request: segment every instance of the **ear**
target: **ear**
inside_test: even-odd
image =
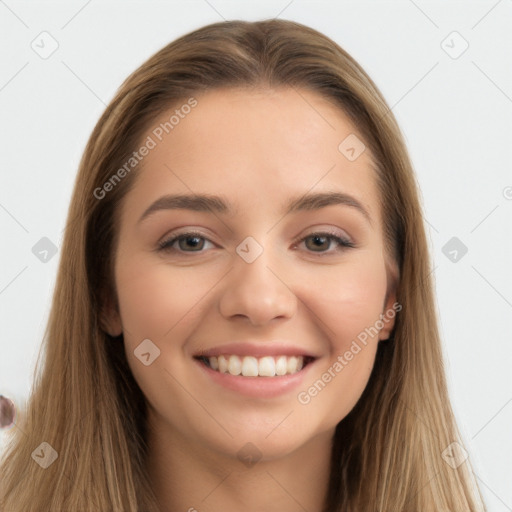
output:
[[[121,318],[119,313],[117,304],[114,304],[112,300],[110,299],[105,301],[100,314],[100,321],[102,329],[106,332],[113,337],[117,337],[123,333]]]
[[[394,268],[388,275],[388,288],[383,306],[383,310],[380,319],[384,325],[379,333],[379,340],[385,341],[389,339],[395,325],[395,319],[397,314],[402,308],[401,304],[398,303],[396,290],[397,292],[398,279]]]

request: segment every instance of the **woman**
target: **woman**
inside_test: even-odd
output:
[[[296,22],[273,20],[254,22],[232,21],[210,25],[179,38],[154,55],[126,80],[93,131],[82,160],[71,204],[45,346],[45,364],[2,464],[2,505],[5,510],[149,511],[208,510],[408,511],[484,510],[448,401],[425,235],[413,171],[399,128],[381,93],[358,64],[329,38]]]

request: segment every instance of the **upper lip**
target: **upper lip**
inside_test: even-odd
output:
[[[210,357],[224,355],[252,356],[257,358],[267,356],[278,356],[282,355],[289,356],[304,356],[314,358],[319,357],[310,350],[286,343],[280,342],[236,342],[232,343],[220,345],[207,349],[200,350],[194,353],[194,357]]]

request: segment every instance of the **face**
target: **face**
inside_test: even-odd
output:
[[[378,189],[368,147],[355,159],[362,146],[338,146],[347,137],[358,133],[345,114],[317,94],[289,89],[258,91],[223,89],[195,96],[198,104],[167,133],[153,130],[172,116],[176,106],[154,121],[146,134],[156,143],[138,169],[134,186],[125,197],[120,211],[119,238],[115,256],[115,275],[119,312],[110,316],[108,326],[112,335],[123,332],[126,355],[131,369],[150,406],[150,423],[186,443],[234,457],[247,442],[254,443],[263,458],[270,459],[288,454],[322,435],[329,435],[354,406],[368,382],[379,340],[388,338],[393,325],[395,296],[388,277]],[[170,195],[215,195],[215,202],[170,199]]]

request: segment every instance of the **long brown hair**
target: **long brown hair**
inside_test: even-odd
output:
[[[330,39],[315,30],[295,22],[275,19],[255,22],[231,21],[213,24],[184,35],[159,51],[126,79],[96,125],[82,157],[68,216],[51,311],[29,401],[19,410],[19,418],[1,463],[0,503],[6,511],[54,510],[158,512],[156,500],[146,474],[146,401],[130,371],[124,353],[122,336],[111,338],[102,328],[103,311],[117,304],[112,272],[120,203],[134,181],[135,170],[114,185],[100,200],[95,194],[130,157],[153,120],[161,112],[195,94],[223,87],[288,87],[313,91],[339,106],[356,125],[375,160],[387,246],[399,270],[397,299],[401,306],[390,341],[379,344],[374,368],[367,386],[356,406],[337,426],[333,442],[329,488],[324,510],[350,512],[479,511],[484,509],[468,460],[456,467],[445,460],[445,450],[463,447],[450,405],[444,373],[428,251],[418,192],[410,160],[399,128],[380,91],[356,61]],[[36,463],[36,454],[48,461],[54,449],[57,459],[45,468]]]

